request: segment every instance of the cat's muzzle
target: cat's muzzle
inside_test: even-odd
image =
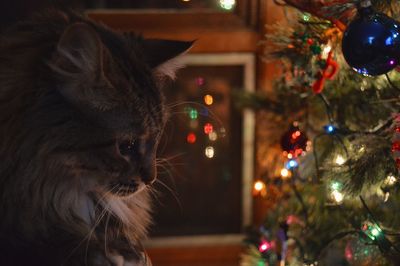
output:
[[[141,186],[140,185],[141,182],[134,179],[129,180],[110,182],[110,192],[118,196],[122,196],[122,197],[131,195],[132,194],[138,191]]]

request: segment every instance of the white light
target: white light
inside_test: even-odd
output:
[[[208,146],[207,148],[206,146],[205,153],[206,157],[211,158],[215,157],[214,156],[215,151],[213,147],[212,146]]]
[[[390,175],[386,177],[385,183],[388,185],[393,185],[397,180],[395,176],[391,175]]]
[[[388,192],[386,192],[384,196],[384,202],[387,202],[390,196],[390,193]]]
[[[338,165],[343,165],[345,163],[345,159],[340,155],[338,155],[335,159],[335,163]]]
[[[323,58],[321,59],[325,59],[327,58],[329,53],[331,50],[332,49],[330,45],[326,45],[323,49],[321,57]]]
[[[258,181],[254,184],[254,188],[256,191],[260,191],[264,189],[265,185],[262,181]]]
[[[343,201],[344,197],[344,196],[341,192],[334,190],[336,191],[332,191],[331,194],[333,198],[336,202],[337,203],[341,203]]]
[[[214,131],[209,134],[208,135],[209,139],[212,141],[216,141],[218,137],[217,133]]]
[[[234,6],[236,1],[234,0],[220,0],[219,2],[221,7],[224,9],[229,10],[233,9]]]
[[[281,176],[284,177],[288,177],[290,173],[289,172],[286,168],[282,168],[280,172]]]

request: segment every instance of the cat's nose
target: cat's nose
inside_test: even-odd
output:
[[[141,172],[141,180],[147,185],[149,185],[153,184],[156,179],[157,174],[157,170],[155,165],[153,165],[145,169],[142,169]]]

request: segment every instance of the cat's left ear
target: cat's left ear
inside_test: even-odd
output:
[[[153,75],[158,79],[166,77],[173,79],[175,78],[175,74],[178,69],[183,67],[184,65],[180,57],[185,54],[193,45],[195,41],[177,41],[173,40],[151,39],[145,39],[142,44],[145,55],[146,62],[149,64],[153,71]]]

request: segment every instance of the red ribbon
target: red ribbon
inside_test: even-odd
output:
[[[332,79],[333,77],[337,72],[339,67],[337,62],[332,59],[333,54],[332,51],[330,51],[326,60],[326,65],[324,69],[323,69],[321,73],[321,77],[314,82],[312,86],[313,91],[317,94],[322,92],[324,85],[326,79]]]

